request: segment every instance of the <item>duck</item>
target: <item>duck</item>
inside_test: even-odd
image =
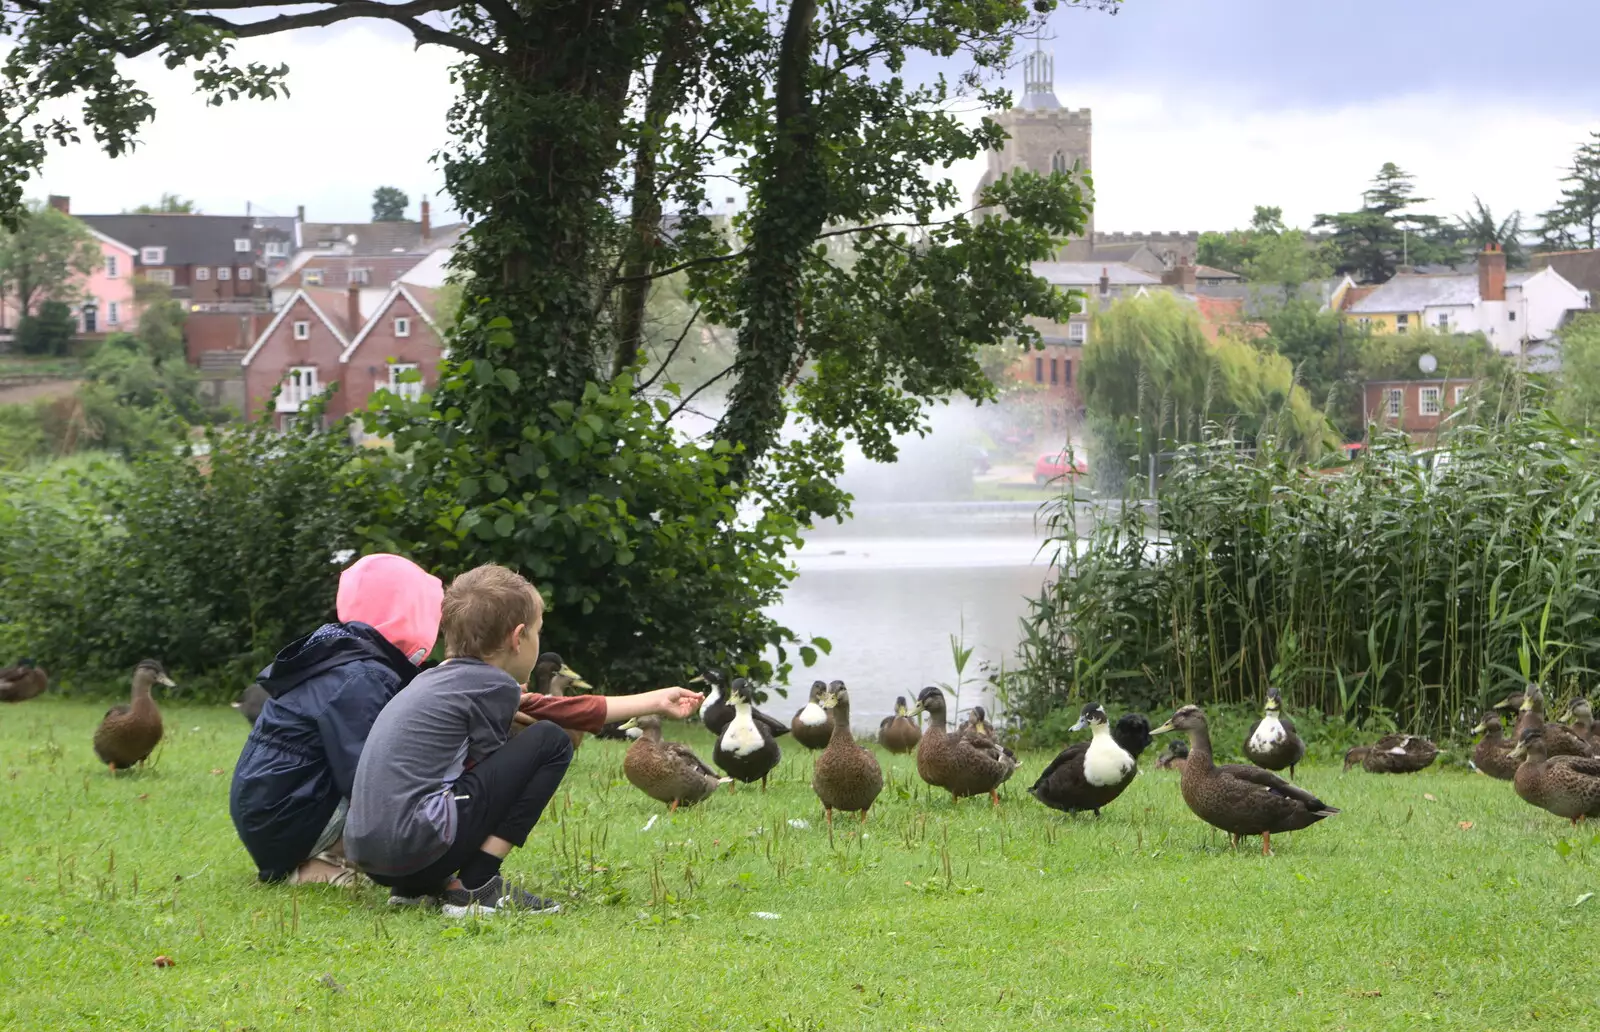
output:
[[[968,712],[968,716],[958,730],[990,738],[998,738],[994,726],[989,722],[985,708],[981,706],[973,706]]]
[[[593,693],[593,687],[580,675],[569,667],[557,652],[541,652],[536,662],[533,672],[534,690],[540,694],[558,697],[564,697],[569,689],[576,688],[588,693]],[[563,727],[575,751],[581,745],[585,737],[584,732]]]
[[[1090,810],[1098,817],[1102,808],[1117,799],[1138,774],[1137,753],[1129,750],[1118,740],[1105,711],[1099,704],[1091,702],[1083,707],[1078,721],[1068,730],[1076,732],[1088,728],[1093,732],[1090,741],[1074,743],[1065,747],[1039,777],[1028,792],[1046,806],[1069,813]],[[1147,745],[1149,722],[1140,716]]]
[[[894,714],[880,722],[878,740],[890,753],[898,755],[908,754],[916,750],[922,736],[921,728],[910,719],[909,710],[905,696],[896,697]]]
[[[1552,757],[1548,755],[1546,741],[1550,729],[1535,727],[1523,731],[1510,756],[1521,761],[1513,780],[1514,789],[1520,798],[1555,815],[1568,818],[1574,826],[1588,817],[1600,817],[1600,758],[1565,755]]]
[[[749,783],[760,780],[765,793],[769,774],[781,760],[781,749],[770,729],[757,721],[752,689],[747,678],[736,678],[732,684],[731,699],[735,714],[716,742],[713,753],[714,764],[735,781]]]
[[[235,709],[253,726],[257,722],[266,703],[271,697],[267,691],[258,681],[249,685],[231,705]]]
[[[1300,830],[1341,812],[1303,789],[1260,767],[1241,764],[1215,765],[1205,713],[1199,706],[1187,705],[1179,709],[1170,720],[1152,731],[1153,736],[1177,730],[1188,732],[1190,749],[1181,777],[1181,794],[1192,812],[1206,822],[1229,833],[1234,849],[1243,836],[1261,835],[1263,856],[1271,855],[1270,834]]]
[[[663,740],[660,716],[649,715],[630,719],[619,726],[623,734],[636,729],[640,732],[625,754],[623,768],[628,781],[656,801],[668,804],[668,812],[674,812],[681,806],[692,806],[711,796],[721,784],[732,780],[720,777],[700,759],[687,744]]]
[[[30,700],[45,692],[48,685],[48,675],[46,670],[36,665],[34,660],[25,658],[18,664],[0,670],[0,702],[14,703]]]
[[[1512,780],[1520,763],[1509,755],[1515,743],[1504,739],[1502,719],[1496,708],[1485,712],[1479,724],[1473,728],[1473,733],[1482,735],[1474,750],[1471,765],[1482,774],[1501,780]]]
[[[821,701],[829,686],[821,680],[815,680],[811,686],[807,703],[796,713],[791,722],[791,731],[796,741],[807,749],[815,751],[826,748],[831,738],[830,713],[821,705]]]
[[[1174,739],[1157,759],[1156,768],[1160,770],[1182,770],[1189,754],[1189,749],[1187,743],[1180,739]]]
[[[837,681],[838,688],[831,683],[821,703],[830,712],[832,728],[829,744],[816,759],[811,786],[823,805],[831,839],[833,809],[859,813],[862,823],[883,787],[883,776],[879,762],[872,752],[856,742],[850,726],[848,689]]]
[[[1544,730],[1543,744],[1547,754],[1552,757],[1561,755],[1588,756],[1592,754],[1588,741],[1563,725],[1546,722],[1542,689],[1536,684],[1530,684],[1526,690],[1515,729],[1515,736],[1519,742],[1527,729],[1540,728]]]
[[[993,805],[999,806],[998,788],[1010,778],[1017,768],[1017,760],[994,740],[962,731],[949,732],[946,723],[946,707],[942,689],[927,686],[918,696],[915,712],[927,712],[930,719],[916,749],[918,775],[929,785],[948,790],[956,803],[963,797],[989,793]]]
[[[1290,777],[1294,777],[1296,765],[1305,757],[1306,745],[1297,734],[1293,721],[1282,714],[1281,694],[1278,688],[1269,686],[1262,718],[1253,725],[1246,739],[1243,750],[1247,758],[1257,766],[1274,771],[1289,769]]]
[[[703,725],[719,739],[733,718],[734,710],[730,696],[725,692],[722,675],[719,671],[711,670],[692,679],[691,683],[704,682],[712,688],[702,703],[700,712]],[[774,738],[790,733],[790,727],[757,710],[754,718],[769,730]]]
[[[1520,711],[1525,698],[1525,692],[1516,692],[1491,705],[1491,709],[1510,715],[1514,719]]]
[[[1595,727],[1590,704],[1586,698],[1578,697],[1568,702],[1562,717],[1562,721],[1568,729],[1588,743],[1592,754],[1600,754],[1600,727]]]
[[[1426,738],[1405,734],[1393,734],[1382,737],[1372,745],[1354,747],[1347,751],[1344,760],[1344,772],[1358,764],[1369,773],[1400,774],[1417,772],[1431,765],[1439,753],[1438,746]]]
[[[168,687],[176,687],[159,662],[148,658],[137,665],[133,674],[130,704],[113,706],[106,714],[93,737],[94,750],[101,761],[106,763],[111,773],[143,763],[161,741],[163,734],[161,714],[150,692],[156,683]]]

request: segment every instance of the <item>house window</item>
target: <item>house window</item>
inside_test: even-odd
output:
[[[105,257],[105,275],[109,278],[117,278],[119,274],[119,265],[117,256],[111,255]]]
[[[1407,334],[1409,327],[1409,315],[1404,313],[1396,315],[1396,333],[1402,335]]]
[[[209,281],[211,277],[211,269],[208,267],[201,266],[194,269],[194,277],[197,282],[202,282]]]
[[[232,271],[230,267],[223,266],[216,269],[216,278],[220,281],[228,281],[231,279]]]
[[[253,278],[253,269],[248,266],[239,267],[238,274],[238,279],[242,281],[251,281]]]
[[[1052,385],[1059,383],[1059,372],[1058,359],[1053,357],[1050,360],[1050,381]]]
[[[1062,365],[1063,367],[1063,383],[1069,386],[1073,383],[1072,377],[1073,363],[1070,359],[1063,359]]]
[[[119,312],[119,303],[115,301],[108,302],[107,321],[109,325],[116,325],[120,323]]]
[[[1458,386],[1453,389],[1453,405],[1457,407],[1461,405],[1468,391],[1468,386]]]
[[[1514,322],[1517,318],[1517,314],[1515,310],[1508,310],[1507,314],[1508,320]]]
[[[301,320],[293,323],[293,339],[300,341],[308,340],[310,335],[310,325],[309,321]]]
[[[267,258],[283,258],[287,257],[288,251],[288,246],[286,241],[267,241],[264,247],[264,253]]]
[[[407,317],[397,317],[394,321],[394,333],[396,337],[409,337],[411,332],[411,320]]]
[[[388,367],[388,380],[387,389],[397,395],[410,401],[417,401],[421,397],[423,386],[419,377],[414,379],[405,374],[418,374],[419,368],[416,364],[402,363],[390,363]]]
[[[142,247],[140,251],[140,262],[145,265],[161,265],[165,264],[166,247]]]
[[[1071,342],[1078,344],[1082,344],[1086,342],[1087,336],[1087,323],[1081,322],[1069,323],[1068,330],[1068,337]]]
[[[234,240],[234,249],[236,253],[249,253],[251,250],[251,241],[247,238],[238,238]]]
[[[1441,409],[1441,387],[1425,387],[1420,389],[1419,402],[1419,413],[1424,416],[1439,416]]]
[[[367,268],[355,268],[350,270],[349,275],[349,283],[357,285],[369,285],[371,277],[371,270]]]
[[[1362,316],[1357,319],[1357,322],[1360,329],[1366,330],[1370,329],[1372,321],[1369,317]]]
[[[174,270],[161,268],[159,269],[150,269],[146,271],[145,277],[149,282],[170,287],[174,284]]]
[[[1449,313],[1441,312],[1437,318],[1437,325],[1440,330],[1448,330],[1450,325]]]
[[[1398,388],[1387,390],[1387,408],[1388,416],[1393,419],[1400,419],[1403,414],[1403,390]]]
[[[1044,359],[1041,357],[1036,357],[1035,362],[1035,378],[1036,382],[1040,383],[1044,382]]]
[[[309,366],[296,366],[288,370],[278,397],[276,408],[277,412],[297,412],[318,393],[317,368]]]
[[[322,286],[324,281],[324,270],[320,268],[304,270],[302,274],[302,284],[308,286]]]

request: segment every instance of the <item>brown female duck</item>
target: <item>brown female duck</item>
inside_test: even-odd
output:
[[[999,805],[997,789],[1016,771],[1018,761],[993,739],[957,731],[952,733],[947,730],[945,701],[941,688],[929,687],[922,690],[917,701],[917,712],[926,711],[930,718],[917,749],[918,773],[927,784],[948,790],[956,801],[965,796],[989,794],[995,807]]]
[[[1514,788],[1520,798],[1555,815],[1568,818],[1574,826],[1587,817],[1600,817],[1600,758],[1564,755],[1551,758],[1545,749],[1549,728],[1529,728],[1523,732],[1511,756],[1522,761],[1513,780]]]
[[[31,659],[23,659],[21,663],[0,670],[0,702],[12,703],[30,700],[42,694],[48,686],[48,673]]]
[[[151,695],[152,686],[158,683],[168,687],[176,687],[159,662],[145,659],[135,667],[130,704],[112,707],[106,714],[94,735],[93,744],[96,754],[112,773],[142,763],[151,754],[162,739],[163,729],[161,714]]]
[[[1344,760],[1344,772],[1359,763],[1367,772],[1385,774],[1402,774],[1420,771],[1433,763],[1439,752],[1438,747],[1427,738],[1403,734],[1390,734],[1371,745],[1355,747],[1347,751]]]
[[[1324,803],[1312,794],[1259,767],[1244,765],[1215,766],[1205,715],[1198,706],[1188,705],[1178,710],[1170,721],[1153,730],[1152,735],[1181,729],[1189,734],[1190,752],[1181,776],[1181,791],[1186,804],[1199,818],[1228,833],[1235,848],[1241,836],[1262,835],[1262,855],[1270,855],[1270,833],[1300,830],[1340,811]]]
[[[542,652],[537,660],[533,672],[533,691],[544,695],[565,697],[570,689],[579,689],[586,693],[594,692],[592,686],[566,664],[560,655],[554,652]],[[584,732],[563,728],[574,748],[581,746],[585,736]]]
[[[1588,743],[1592,753],[1600,754],[1600,728],[1595,725],[1590,704],[1586,698],[1579,697],[1570,700],[1563,714],[1562,721],[1569,730]]]
[[[624,732],[637,727],[642,733],[629,748],[624,758],[623,770],[629,782],[657,801],[669,804],[669,812],[674,812],[680,805],[691,806],[710,796],[724,780],[702,762],[687,744],[663,740],[660,716],[650,715],[629,720],[619,727]]]
[[[1515,743],[1505,739],[1500,713],[1494,709],[1486,711],[1480,723],[1473,729],[1473,733],[1482,735],[1474,750],[1472,764],[1475,769],[1488,776],[1502,780],[1512,780],[1520,763],[1509,755]]]
[[[796,741],[806,748],[814,751],[826,748],[831,739],[832,731],[830,712],[820,703],[829,686],[818,679],[811,686],[807,704],[796,712],[791,722],[791,731]]]
[[[910,753],[916,749],[920,741],[922,733],[920,727],[910,719],[908,706],[905,697],[901,696],[896,698],[894,715],[886,718],[880,724],[878,740],[889,752],[899,755]]]
[[[1545,731],[1543,741],[1547,755],[1554,757],[1562,755],[1583,756],[1591,755],[1591,749],[1587,740],[1561,724],[1547,722],[1545,716],[1545,699],[1541,688],[1535,684],[1530,684],[1525,692],[1514,736],[1520,741],[1525,731],[1537,727]]]
[[[1188,758],[1189,750],[1187,743],[1179,738],[1170,742],[1168,746],[1158,758],[1156,762],[1156,768],[1160,770],[1177,770],[1181,772]]]
[[[1306,746],[1297,734],[1293,721],[1281,713],[1281,692],[1275,687],[1269,687],[1262,718],[1255,723],[1248,734],[1243,749],[1245,755],[1253,764],[1266,769],[1276,771],[1288,768],[1293,778],[1296,765],[1304,758]]]
[[[1093,737],[1087,742],[1077,742],[1065,747],[1039,777],[1029,791],[1041,803],[1066,813],[1090,810],[1098,817],[1102,808],[1117,799],[1138,774],[1137,756],[1150,741],[1148,721],[1140,714],[1126,714],[1113,729],[1103,708],[1094,702],[1083,706],[1079,721],[1068,730],[1090,729]]]
[[[831,712],[832,736],[827,748],[816,758],[812,787],[823,805],[831,836],[833,809],[859,813],[861,821],[865,822],[868,811],[884,786],[881,768],[875,756],[855,741],[850,727],[848,690],[837,681],[823,697],[822,705]]]
[[[781,760],[781,750],[770,729],[755,719],[753,691],[747,678],[736,678],[732,684],[731,699],[735,714],[715,743],[713,758],[715,764],[736,781],[749,783],[760,780],[765,793],[769,774]]]

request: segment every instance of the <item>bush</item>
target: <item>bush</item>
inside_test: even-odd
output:
[[[1092,693],[1150,710],[1189,701],[1257,705],[1269,683],[1282,688],[1294,713],[1317,712],[1351,723],[1392,721],[1407,730],[1457,734],[1475,723],[1480,709],[1537,676],[1556,698],[1589,681],[1600,667],[1600,550],[1593,547],[1592,513],[1600,499],[1600,437],[1569,429],[1532,404],[1502,412],[1466,411],[1440,442],[1452,461],[1430,470],[1418,464],[1403,437],[1379,438],[1366,459],[1333,475],[1320,475],[1281,449],[1265,448],[1253,458],[1208,443],[1188,448],[1164,483],[1158,514],[1132,504],[1098,524],[1085,541],[1075,541],[1064,502],[1053,515],[1060,573],[1033,602],[1023,652],[1023,675],[1012,688],[1024,719],[1039,719]]]
[[[77,324],[69,306],[60,301],[46,301],[40,305],[37,314],[22,316],[17,325],[15,339],[18,348],[23,354],[63,356],[68,353],[69,347],[77,332]]]

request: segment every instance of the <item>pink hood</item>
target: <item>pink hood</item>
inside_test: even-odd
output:
[[[342,622],[357,621],[371,625],[414,663],[419,663],[431,653],[438,637],[444,587],[440,579],[428,573],[415,563],[398,555],[380,553],[364,556],[341,574],[337,596],[337,617]]]

